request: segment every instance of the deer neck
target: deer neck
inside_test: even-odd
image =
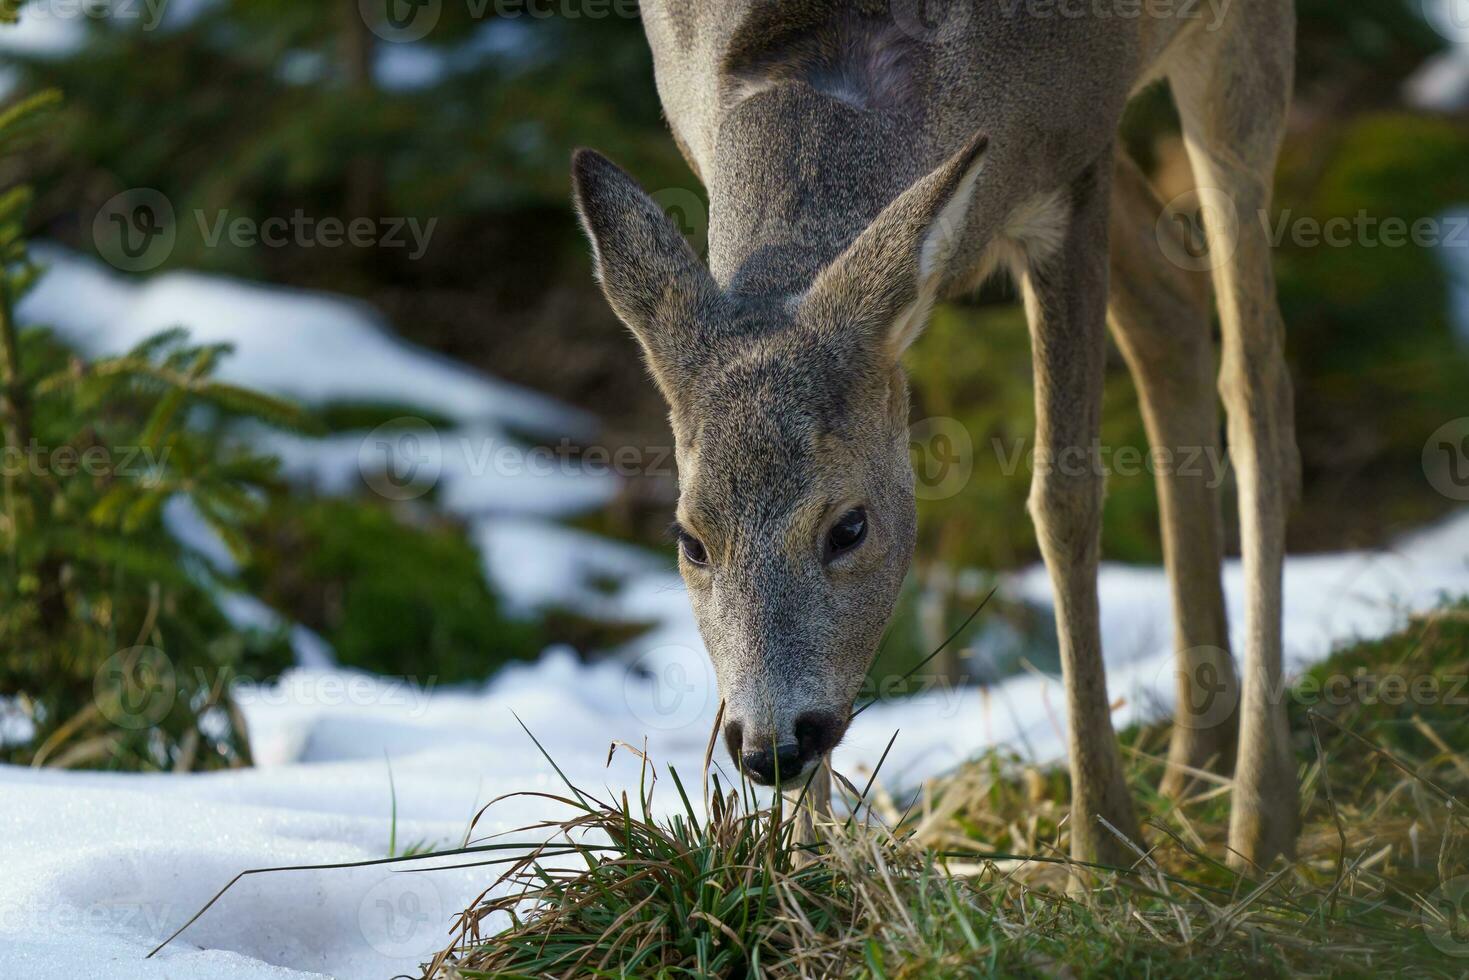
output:
[[[801,84],[781,84],[746,95],[727,113],[721,125],[708,184],[710,196],[709,258],[711,271],[722,289],[745,295],[781,296],[803,292],[818,272],[839,255],[891,200],[923,172],[925,139],[908,118],[853,106]]]

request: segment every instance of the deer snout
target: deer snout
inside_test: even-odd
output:
[[[777,733],[766,731],[747,735],[745,723],[737,720],[728,722],[724,727],[725,742],[730,756],[753,781],[759,784],[788,786],[804,778],[813,766],[837,745],[845,731],[845,720],[832,713],[823,711],[806,711],[797,716],[789,731]]]

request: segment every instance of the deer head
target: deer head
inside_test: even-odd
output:
[[[896,198],[799,295],[757,296],[722,290],[660,207],[623,171],[594,151],[579,151],[573,162],[576,207],[593,247],[596,271],[611,306],[640,342],[651,374],[670,406],[680,484],[676,529],[680,569],[726,705],[724,736],[731,755],[756,782],[787,785],[801,780],[843,737],[855,698],[893,610],[915,543],[914,479],[908,450],[908,389],[899,358],[923,327],[957,248],[986,143],[980,137]]]

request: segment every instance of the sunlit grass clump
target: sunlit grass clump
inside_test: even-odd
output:
[[[1126,868],[1083,865],[1069,859],[1065,774],[994,753],[895,802],[872,778],[862,792],[843,780],[850,817],[818,818],[806,798],[767,806],[711,777],[693,798],[673,770],[661,786],[648,759],[638,799],[601,800],[571,785],[552,798],[567,808],[567,817],[523,830],[548,842],[518,857],[456,924],[456,940],[426,967],[426,977],[528,977],[1392,976],[1461,977],[1469,970],[1469,937],[1451,885],[1468,874],[1469,716],[1453,699],[1469,669],[1469,622],[1462,607],[1416,621],[1403,635],[1345,650],[1315,669],[1291,697],[1292,736],[1302,767],[1304,833],[1297,861],[1237,874],[1224,866],[1229,783],[1202,777],[1191,797],[1175,804],[1154,794],[1166,743],[1166,725],[1131,731],[1124,737],[1132,782],[1142,801],[1148,844]],[[1359,692],[1368,676],[1401,678],[1424,695],[1399,702],[1377,695],[1326,699],[1307,693],[1332,676],[1350,678]],[[669,783],[677,801],[670,813],[654,805]]]
[[[750,793],[724,788],[716,774],[708,779],[710,794],[697,809],[676,770],[667,771],[680,802],[676,813],[660,818],[654,808],[655,776],[647,759],[639,799],[600,800],[567,783],[568,794],[552,797],[572,813],[565,820],[526,828],[524,832],[553,830],[556,837],[509,866],[483,900],[461,917],[459,940],[435,959],[428,974],[452,977],[845,975],[869,962],[880,971],[887,949],[916,944],[941,949],[942,938],[929,933],[949,927],[972,954],[986,945],[969,926],[968,888],[880,826],[854,820],[839,823],[818,819],[807,797],[760,807]]]

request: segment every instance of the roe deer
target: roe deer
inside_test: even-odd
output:
[[[1243,682],[1235,680],[1220,580],[1221,532],[1217,498],[1203,477],[1165,469],[1157,478],[1175,618],[1180,704],[1164,791],[1180,794],[1200,768],[1234,773],[1230,860],[1259,866],[1294,850],[1298,789],[1281,700],[1281,587],[1285,514],[1298,479],[1291,396],[1267,236],[1256,215],[1267,207],[1293,80],[1294,10],[1290,0],[1221,0],[1206,12],[1199,4],[1009,0],[877,0],[642,0],[641,14],[654,56],[657,86],[675,141],[710,194],[708,269],[653,200],[609,160],[584,149],[573,160],[576,203],[609,304],[635,335],[670,409],[680,477],[680,568],[726,704],[725,743],[754,779],[786,786],[806,776],[843,736],[854,699],[890,615],[915,544],[915,500],[907,436],[908,392],[899,357],[920,332],[935,300],[969,291],[997,267],[1019,282],[1031,330],[1039,459],[1089,459],[1098,437],[1108,322],[1136,380],[1154,447],[1209,449],[1219,440],[1208,281],[1167,258],[1188,248],[1140,172],[1116,147],[1119,121],[1130,97],[1157,80],[1170,82],[1197,185],[1225,205],[1204,211],[1223,343],[1217,379],[1237,478],[1246,592]],[[1097,583],[1103,478],[1097,465],[1036,467],[1028,504],[1053,585],[1069,720],[1072,855],[1082,860],[1129,861],[1133,856],[1097,819],[1140,841],[1111,725],[1100,641]],[[1223,697],[1227,716],[1200,711],[1196,697]]]

